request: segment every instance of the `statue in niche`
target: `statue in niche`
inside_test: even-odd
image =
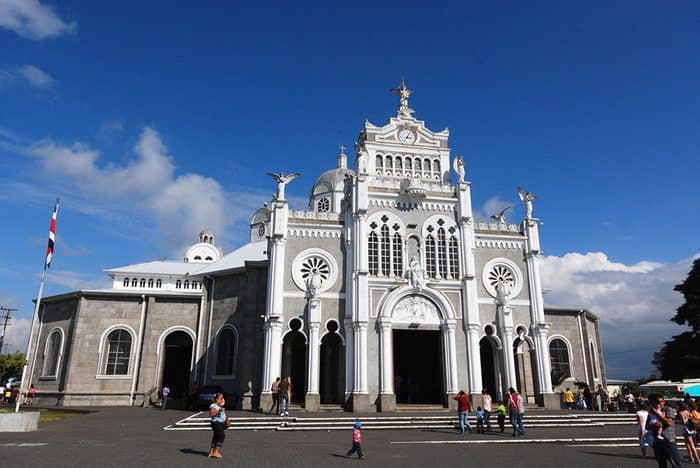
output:
[[[453,162],[453,168],[458,177],[458,183],[465,183],[465,178],[466,172],[463,157],[458,155]]]
[[[507,206],[498,214],[497,215],[493,215],[489,218],[496,220],[496,221],[499,225],[503,224],[507,224],[507,222],[505,217],[505,213],[509,208],[510,210],[511,206]]]
[[[532,220],[533,202],[537,197],[531,192],[526,192],[520,185],[518,188],[518,194],[521,200],[525,203],[526,211],[525,220]]]
[[[496,297],[498,304],[504,307],[508,307],[510,303],[510,298],[512,291],[511,285],[508,281],[500,280],[496,286]]]
[[[368,155],[366,150],[356,147],[357,155],[357,170],[358,174],[367,174],[367,165]]]
[[[318,271],[313,271],[306,280],[307,296],[311,299],[315,299],[318,295],[322,286],[323,279]]]
[[[267,174],[273,178],[278,185],[274,200],[279,201],[285,201],[285,189],[286,185],[296,178],[301,174],[295,173],[286,174],[282,172],[278,173],[268,172]]]
[[[416,289],[421,289],[426,287],[425,272],[421,267],[416,257],[414,255],[409,262],[408,268],[406,272],[405,276],[408,280],[411,286]]]

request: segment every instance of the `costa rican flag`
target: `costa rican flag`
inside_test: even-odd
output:
[[[46,255],[45,268],[49,268],[50,266],[54,250],[55,238],[56,223],[57,215],[59,207],[59,199],[57,197],[50,224],[48,244]]]

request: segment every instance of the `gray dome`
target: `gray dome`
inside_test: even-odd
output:
[[[331,192],[342,192],[344,189],[344,182],[347,176],[353,177],[355,174],[354,170],[343,168],[336,168],[324,172],[316,181],[311,191],[311,197],[317,194]]]

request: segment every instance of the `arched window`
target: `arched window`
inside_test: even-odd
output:
[[[380,174],[382,173],[381,171],[383,168],[383,156],[381,155],[377,155],[376,158],[376,168],[378,173]]]
[[[194,260],[200,260],[202,259],[201,256],[198,255],[194,257]]]
[[[399,277],[403,276],[403,248],[401,235],[397,231],[393,237],[393,274]]]
[[[369,235],[369,250],[368,254],[369,258],[369,271],[371,275],[377,275],[379,267],[378,261],[379,255],[378,250],[379,252],[378,238],[377,234],[373,231]]]
[[[135,278],[133,278],[132,281],[131,286],[133,287],[137,287],[137,282],[139,281]]]
[[[236,335],[233,329],[229,326],[222,329],[219,334],[217,339],[216,356],[216,375],[234,375],[237,343],[236,340]]]
[[[423,168],[424,172],[423,176],[426,177],[430,178],[431,176],[431,172],[430,174],[431,168],[431,160],[427,158],[425,158],[423,162]]]
[[[569,377],[571,375],[568,349],[566,343],[562,340],[558,338],[553,338],[549,344],[550,358],[552,372]]]
[[[44,353],[44,365],[42,373],[42,376],[52,377],[56,376],[62,345],[62,334],[60,330],[56,329],[50,335],[47,341]]]
[[[402,165],[402,158],[399,156],[398,155],[395,159],[395,168],[397,172],[396,175],[401,175]]]
[[[123,287],[129,287],[129,278],[125,278],[123,283]]]
[[[392,175],[393,173],[392,168],[393,170],[393,159],[391,156],[387,155],[385,158],[385,174],[388,175]]]
[[[156,284],[156,288],[161,288],[162,286],[162,281],[161,279],[157,279]]]
[[[439,179],[440,173],[440,162],[438,159],[434,159],[433,162],[433,174],[434,178]]]
[[[449,252],[450,272],[451,278],[456,279],[460,279],[459,257],[457,240],[455,236],[451,236],[449,243]]]
[[[384,223],[381,228],[381,274],[385,275],[389,275],[390,271],[390,248],[389,227]]]
[[[194,281],[192,283],[192,289],[197,289],[198,285],[198,282]]]
[[[124,329],[116,329],[109,333],[106,344],[106,356],[103,375],[127,375],[129,370],[129,365],[132,339],[130,333]]]
[[[144,288],[146,285],[146,280],[143,278],[141,279],[140,280],[139,286],[142,288]]]
[[[594,378],[598,379],[598,372],[596,360],[596,356],[594,346],[594,345],[591,341],[590,345],[591,365],[592,365]]]
[[[189,289],[189,280],[185,280],[184,283],[183,288],[185,289]]]
[[[148,280],[148,286],[149,288],[153,288],[154,284],[154,280],[152,278]]]
[[[182,285],[182,284],[181,280],[177,280],[176,283],[176,289],[181,289]]]
[[[415,159],[414,169],[415,171],[419,172],[423,169],[421,169],[422,165],[421,164],[421,160],[418,158]]]
[[[210,256],[208,256],[204,259],[207,261],[211,261],[214,259]]]
[[[438,242],[438,254],[437,258],[439,267],[439,273],[441,278],[447,278],[447,254],[445,234],[444,228],[440,227],[437,232]]]
[[[406,157],[405,160],[405,170],[407,171],[407,175],[409,175],[408,172],[412,170],[412,161],[410,157]]]
[[[432,278],[436,277],[437,270],[436,269],[435,246],[435,241],[433,235],[428,235],[426,239],[426,250],[425,254],[426,260],[426,272],[428,276]]]

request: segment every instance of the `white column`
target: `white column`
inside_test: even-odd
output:
[[[517,384],[513,351],[513,326],[506,326],[502,328],[502,338],[503,342],[502,351],[505,375],[507,387],[517,388]]]
[[[535,354],[537,365],[538,381],[541,393],[553,393],[551,381],[551,365],[547,340],[549,324],[544,323],[534,328],[535,342]],[[538,349],[547,351],[545,352],[537,352]]]
[[[391,322],[380,322],[380,341],[381,363],[381,394],[394,394],[393,381],[393,351],[392,328]]]
[[[353,323],[351,319],[346,318],[345,322],[345,341],[346,345],[345,348],[345,390],[346,396],[352,393],[354,388],[354,330]]]
[[[457,368],[457,360],[455,334],[456,325],[456,321],[447,321],[442,326],[442,333],[443,337],[445,362],[444,361],[446,380],[446,389],[447,393],[457,393],[459,390],[459,382]]]
[[[367,322],[355,322],[355,338],[354,342],[355,346],[355,372],[354,393],[359,393],[364,394],[368,393],[367,382]]]
[[[480,393],[483,388],[481,369],[480,338],[480,325],[476,324],[468,324],[468,344],[469,374],[469,393],[474,394]],[[496,389],[488,389],[492,391]]]
[[[319,381],[320,359],[320,348],[319,333],[320,325],[318,322],[308,323],[309,333],[309,341],[308,382],[307,393],[312,394],[319,394]]]
[[[283,323],[275,317],[269,317],[266,321],[264,327],[264,355],[263,384],[262,393],[271,394],[271,386],[275,379],[280,374],[281,368],[281,335]]]

